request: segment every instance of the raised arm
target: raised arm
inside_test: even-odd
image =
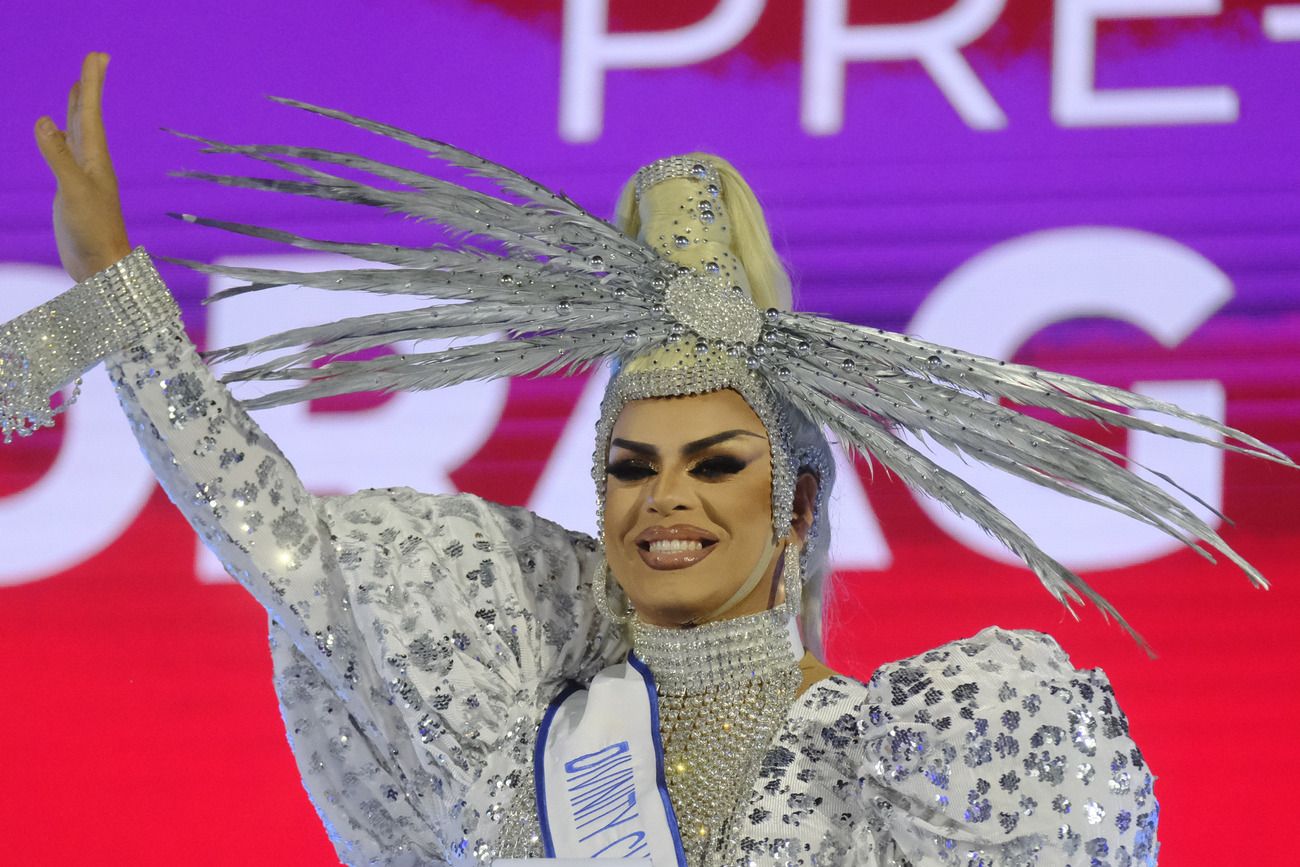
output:
[[[105,142],[100,109],[107,55],[93,52],[85,57],[80,78],[69,91],[66,130],[62,130],[46,115],[35,126],[36,141],[58,184],[52,213],[61,261],[78,286],[51,302],[0,327],[0,432],[7,442],[15,432],[23,435],[54,421],[48,398],[112,351],[151,331],[166,328],[178,321],[177,310],[168,293],[149,293],[143,286],[152,271],[141,256],[126,260],[130,248],[121,214],[116,180]]]
[[[54,223],[64,266],[80,283],[66,294],[0,328],[0,412],[30,426],[49,422],[40,415],[52,393],[99,361],[105,361],[133,429],[162,486],[204,541],[271,615],[278,692],[305,783],[347,863],[436,863],[471,834],[474,847],[492,842],[501,786],[523,784],[517,769],[529,754],[533,719],[566,678],[588,675],[617,651],[620,639],[590,610],[588,584],[599,554],[594,543],[529,515],[469,497],[431,497],[411,491],[375,491],[342,498],[314,498],[303,488],[291,465],[205,365],[185,334],[175,305],[142,248],[130,253],[99,110],[106,56],[91,54],[70,96],[66,131],[44,118],[36,125],[40,148],[58,181]]]
[[[102,99],[104,79],[109,57],[103,52],[92,52],[84,59],[79,80],[71,87],[68,98],[66,129],[61,131],[50,117],[44,115],[36,122],[35,133],[40,152],[54,174],[58,185],[54,201],[54,226],[61,262],[73,280],[81,282],[122,259],[131,250],[121,212],[117,181],[108,151],[102,118]]]
[[[106,361],[124,407],[148,460],[169,495],[225,565],[302,645],[314,646],[314,632],[327,630],[337,613],[320,604],[309,609],[298,602],[315,594],[335,570],[315,502],[302,487],[291,466],[205,366],[182,329],[177,307],[142,248],[131,252],[121,212],[117,184],[105,137],[101,108],[107,54],[90,53],[70,91],[65,130],[44,116],[36,124],[37,143],[58,184],[54,204],[54,226],[62,265],[79,284],[65,294],[0,328],[3,357],[12,367],[5,412],[13,426],[49,423],[41,411],[53,392],[100,361]]]

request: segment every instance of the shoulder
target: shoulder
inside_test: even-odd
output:
[[[973,636],[952,641],[915,655],[882,665],[865,681],[838,674],[813,684],[799,702],[821,719],[833,718],[845,736],[852,731],[865,746],[880,750],[883,737],[896,744],[910,739],[933,746],[971,728],[984,734],[997,726],[1011,726],[1013,731],[1032,721],[1063,720],[1069,715],[1054,712],[1073,703],[1077,696],[1089,701],[1103,696],[1101,704],[1108,712],[1106,730],[1127,734],[1127,723],[1113,701],[1106,702],[1112,691],[1102,671],[1078,671],[1054,639],[1040,632],[989,627]]]
[[[329,520],[357,524],[381,524],[387,521],[396,520],[433,525],[449,523],[473,525],[511,535],[543,535],[568,537],[579,543],[585,541],[595,544],[586,534],[569,530],[522,507],[505,506],[470,493],[431,494],[403,486],[362,490],[351,494],[322,497],[320,501]]]
[[[868,686],[885,698],[891,707],[902,708],[918,703],[929,708],[948,698],[959,704],[975,706],[995,700],[987,691],[992,686],[995,693],[1005,693],[1004,684],[1012,688],[1086,674],[1075,669],[1055,639],[1043,633],[1026,630],[1007,630],[994,626],[985,629],[973,636],[949,642],[915,656],[883,665],[869,679]]]
[[[990,627],[971,637],[953,641],[916,656],[881,666],[866,683],[871,708],[870,719],[876,729],[905,729],[935,741],[959,738],[963,746],[960,762],[971,769],[994,764],[996,759],[1026,758],[1034,750],[1050,747],[1052,752],[1046,768],[1023,761],[1025,771],[1051,779],[1060,775],[1071,761],[1076,766],[1101,757],[1109,764],[1143,771],[1146,764],[1128,739],[1129,723],[1116,701],[1108,677],[1099,669],[1076,669],[1054,638],[1039,632]],[[1099,756],[1103,744],[1122,748],[1123,756]]]
[[[955,839],[970,839],[1009,853],[1041,846],[1066,856],[1089,846],[1125,852],[1138,860],[1155,852],[1154,834],[1158,809],[1152,793],[1153,778],[1140,751],[1129,736],[1128,721],[1116,702],[1109,680],[1100,669],[1077,669],[1054,639],[1041,633],[993,628],[881,667],[866,681],[856,728],[862,750],[862,775],[925,813],[927,826],[943,831],[920,835],[912,825],[894,829],[922,852],[938,851]]]
[[[461,555],[518,560],[526,573],[544,561],[549,569],[572,570],[596,556],[600,546],[588,535],[571,531],[524,508],[504,506],[472,494],[427,494],[405,486],[360,491],[349,495],[320,498],[321,512],[344,562],[358,562],[357,551],[378,547],[409,557],[424,549],[439,562],[468,561]]]
[[[1068,657],[1053,637],[1044,633],[1031,630],[1008,630],[998,626],[990,626],[971,636],[951,641],[911,657],[886,664],[882,670],[896,666],[919,665],[926,666],[957,658],[973,659],[986,655],[991,657],[1010,656],[1025,658],[1036,666],[1040,663],[1054,669],[1070,666]]]

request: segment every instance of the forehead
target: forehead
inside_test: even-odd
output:
[[[730,389],[698,395],[633,400],[625,404],[613,427],[613,436],[664,447],[691,442],[726,430],[748,430],[767,439],[767,431],[759,418],[740,394]]]

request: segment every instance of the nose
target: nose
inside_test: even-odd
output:
[[[671,512],[689,508],[689,493],[686,482],[675,472],[662,472],[657,475],[647,491],[646,507],[648,511],[665,515]]]

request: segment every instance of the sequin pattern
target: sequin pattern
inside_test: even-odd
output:
[[[621,637],[597,621],[586,585],[596,565],[594,543],[529,514],[466,496],[435,497],[400,488],[318,500],[303,490],[291,466],[205,368],[180,329],[166,329],[110,359],[110,372],[145,453],[170,496],[229,569],[269,612],[277,689],[284,721],[306,787],[345,864],[489,864],[509,841],[516,855],[536,851],[531,754],[539,714],[566,679],[586,680],[625,649]],[[865,684],[837,677],[821,682],[797,699],[763,757],[748,800],[739,809],[731,865],[1091,865],[1117,867],[1155,863],[1157,808],[1149,772],[1102,672],[1075,670],[1050,637],[994,629],[882,668]]]
[[[15,433],[25,437],[41,427],[52,426],[54,417],[77,397],[81,375],[110,352],[153,331],[178,324],[179,311],[169,292],[159,290],[161,282],[144,248],[136,248],[131,254],[55,298],[9,322],[0,324],[0,438],[7,444]],[[59,408],[51,408],[50,399],[56,391],[75,380],[77,387]]]
[[[171,498],[227,568],[269,612],[276,685],[285,724],[305,786],[343,862],[351,864],[486,864],[495,853],[505,812],[519,786],[531,784],[531,748],[540,713],[568,678],[588,678],[626,649],[621,635],[596,619],[586,583],[594,572],[596,544],[523,510],[500,507],[468,495],[431,496],[404,489],[369,491],[345,497],[315,498],[303,489],[291,465],[204,366],[182,330],[171,327],[108,359],[110,373],[142,449]]]

